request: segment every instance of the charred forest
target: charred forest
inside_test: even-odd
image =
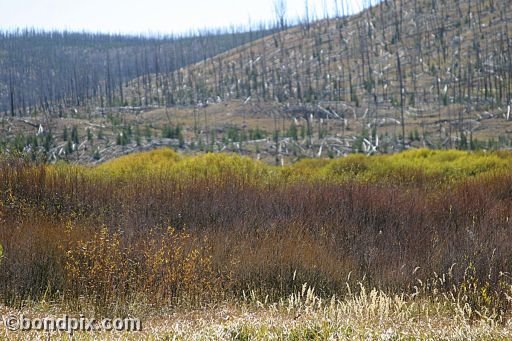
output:
[[[275,1],[274,23],[229,30],[208,30],[184,36],[158,36],[152,37],[24,30],[2,34],[0,38],[0,109],[2,113],[3,149],[42,153],[46,160],[65,159],[82,163],[99,162],[133,151],[150,149],[156,146],[171,146],[185,152],[204,151],[229,151],[282,164],[306,157],[334,157],[356,152],[369,154],[393,152],[413,148],[484,150],[511,148],[512,64],[512,11],[507,0],[387,0],[364,2],[364,11],[348,16],[344,2],[335,1],[335,11],[318,16],[306,8],[304,18],[288,19],[286,1]]]
[[[51,114],[59,113],[59,109],[86,106],[93,103],[105,106],[128,106],[131,99],[123,96],[123,89],[130,80],[140,77],[148,79],[153,75],[167,74],[193,63],[210,58],[222,52],[269,34],[273,29],[262,26],[254,30],[206,30],[180,35],[145,35],[131,36],[116,34],[58,31],[47,31],[32,29],[22,29],[0,33],[0,110],[6,115],[22,117],[28,116],[35,111],[45,112]],[[145,82],[143,87],[150,87]],[[149,98],[152,104],[157,104]]]

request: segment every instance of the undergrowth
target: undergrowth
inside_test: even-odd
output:
[[[183,157],[170,150],[165,149],[123,157],[97,167],[33,164],[17,158],[4,157],[0,162],[0,297],[7,306],[18,307],[30,302],[57,302],[75,310],[92,309],[101,314],[116,312],[127,315],[137,306],[158,308],[202,305],[221,301],[241,299],[247,291],[267,297],[269,302],[276,302],[300,290],[303,283],[308,283],[319,297],[346,296],[355,285],[387,295],[419,295],[453,303],[468,320],[483,317],[503,323],[511,313],[512,249],[510,242],[512,201],[511,155],[507,153],[476,153],[420,150],[387,156],[352,156],[336,160],[305,160],[286,167],[275,167],[235,155],[209,154],[193,157]]]

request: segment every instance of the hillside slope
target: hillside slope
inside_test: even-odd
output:
[[[230,151],[278,163],[286,163],[304,157],[334,157],[352,152],[383,153],[418,147],[474,149],[502,149],[512,147],[512,23],[512,11],[508,0],[447,1],[443,0],[386,0],[354,16],[303,22],[286,30],[267,31],[267,36],[238,42],[245,44],[214,56],[215,49],[208,50],[209,55],[197,56],[200,41],[192,40],[193,50],[181,49],[201,62],[186,66],[174,64],[176,70],[161,67],[158,72],[151,71],[156,65],[151,53],[141,56],[138,63],[125,65],[143,71],[140,76],[121,82],[100,82],[86,106],[70,106],[70,101],[56,101],[52,107],[13,118],[4,117],[0,129],[3,148],[22,150],[42,150],[52,161],[61,158],[79,162],[101,162],[124,153],[167,145],[188,153],[211,151]],[[162,48],[162,61],[176,59],[174,53]],[[148,68],[139,63],[145,60]]]
[[[5,112],[12,116],[26,116],[31,113],[38,112],[52,113],[60,109],[61,113],[67,107],[79,107],[99,105],[110,106],[128,105],[122,90],[122,84],[136,77],[145,77],[149,74],[167,73],[212,56],[269,33],[266,28],[252,32],[206,31],[179,36],[127,36],[97,33],[75,32],[50,32],[27,29],[0,33],[0,112]]]
[[[168,103],[187,105],[200,103],[239,100],[264,101],[286,106],[279,115],[306,117],[311,111],[317,116],[350,119],[358,118],[360,134],[372,135],[363,129],[373,130],[374,143],[379,131],[394,135],[394,139],[401,140],[403,121],[406,138],[411,134],[428,145],[469,147],[470,139],[476,137],[483,139],[505,137],[511,128],[509,106],[512,102],[512,27],[510,20],[512,13],[508,0],[488,1],[455,1],[405,0],[401,1],[385,1],[353,17],[323,20],[298,26],[237,48],[171,74],[167,79],[168,87],[154,88],[154,96],[168,96]]]

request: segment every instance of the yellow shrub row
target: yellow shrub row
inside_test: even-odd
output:
[[[433,185],[450,183],[472,177],[495,173],[507,172],[512,166],[512,153],[507,152],[477,153],[452,150],[445,151],[421,149],[390,155],[367,156],[361,155],[352,155],[334,160],[322,159],[304,159],[292,165],[281,167],[272,166],[253,159],[232,154],[205,154],[198,156],[182,156],[170,149],[164,148],[156,150],[129,155],[111,161],[96,167],[58,166],[51,166],[51,172],[64,173],[82,172],[91,176],[108,179],[116,178],[129,179],[137,177],[165,176],[180,181],[204,180],[239,181],[263,185],[271,183],[288,183],[305,181],[340,182],[353,180],[362,182],[407,184],[426,183]]]

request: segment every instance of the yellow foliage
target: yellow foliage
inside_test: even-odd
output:
[[[171,169],[172,176],[178,180],[182,179],[189,180],[197,179],[206,180],[218,180],[231,181],[236,180],[251,183],[264,183],[272,179],[276,170],[272,167],[246,157],[235,155],[216,153],[217,154],[210,153],[198,156],[186,158],[180,162],[176,163]]]
[[[173,167],[181,158],[174,150],[167,148],[163,148],[152,151],[132,154],[115,159],[101,165],[93,169],[93,174],[106,175],[112,177],[125,177],[136,176],[159,173],[167,171]]]
[[[511,166],[512,158],[510,154],[500,153],[475,153],[451,150],[447,151],[420,149],[397,154],[372,156],[352,155],[328,162],[319,161],[320,167],[315,167],[310,164],[307,166],[316,173],[314,177],[323,180],[342,181],[353,180],[367,182],[394,183],[406,183],[427,182],[432,184],[441,183],[447,183],[471,177],[483,175],[495,172],[504,172]]]
[[[122,178],[127,180],[139,177],[164,176],[172,180],[185,182],[198,180],[217,181],[236,181],[258,185],[277,184],[310,181],[332,182],[336,183],[348,181],[400,184],[425,184],[434,185],[451,183],[473,177],[506,172],[512,167],[512,154],[508,152],[471,152],[452,150],[445,151],[422,149],[403,152],[398,154],[369,156],[358,154],[333,160],[321,159],[306,159],[285,167],[272,166],[249,158],[231,154],[212,153],[195,156],[182,156],[170,149],[165,148],[124,156],[95,167],[72,166],[60,164],[48,167],[47,174],[51,176],[68,177],[81,173],[101,179]]]

